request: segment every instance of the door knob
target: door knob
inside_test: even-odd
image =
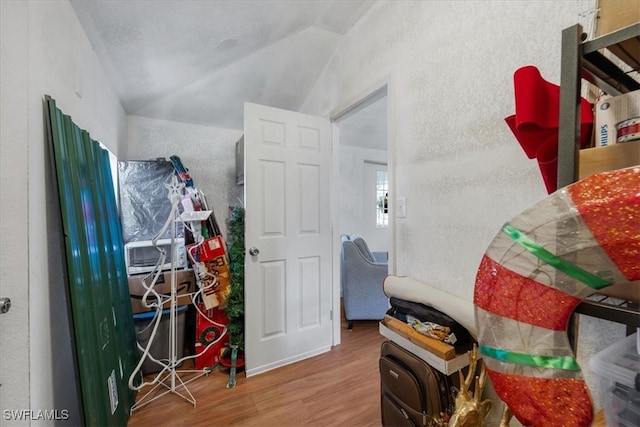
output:
[[[249,250],[249,254],[252,256],[257,256],[259,253],[259,249],[255,247],[251,247]]]
[[[11,301],[9,298],[5,297],[1,298],[0,299],[0,314],[3,314],[8,312],[11,306]]]

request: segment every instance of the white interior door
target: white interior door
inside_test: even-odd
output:
[[[327,119],[245,102],[244,120],[245,162],[245,242],[247,250],[245,261],[245,342],[246,374],[250,376],[328,351],[332,341],[332,286],[330,209],[331,155],[331,126]]]

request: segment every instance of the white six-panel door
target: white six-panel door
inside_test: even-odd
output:
[[[331,125],[327,119],[250,103],[246,103],[244,112],[245,168],[245,242],[247,250],[245,262],[245,352],[247,377],[328,351],[332,341],[332,281],[330,213],[331,155]]]

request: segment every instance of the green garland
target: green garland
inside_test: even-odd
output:
[[[227,222],[228,239],[227,244],[231,282],[230,292],[225,310],[229,321],[228,329],[229,335],[229,344],[238,346],[240,350],[244,350],[244,264],[245,256],[244,225],[245,211],[242,206],[236,206],[233,209]]]

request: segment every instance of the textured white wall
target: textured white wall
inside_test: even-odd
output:
[[[27,4],[20,2],[0,2],[0,189],[1,193],[0,214],[0,297],[9,297],[13,305],[8,313],[0,315],[0,393],[0,411],[6,408],[20,409],[29,407],[29,335],[28,242],[28,195],[24,184],[28,182],[28,140],[29,136],[28,91],[28,80],[26,74],[28,59],[28,38],[27,34],[28,12]]]
[[[589,29],[595,16],[596,0],[548,1],[461,1],[445,0],[440,1],[379,1],[346,35],[304,104],[303,112],[326,115],[384,81],[388,81],[390,139],[389,143],[390,171],[394,187],[391,192],[407,200],[406,218],[396,219],[395,249],[397,262],[395,274],[411,276],[464,299],[472,300],[475,277],[481,257],[503,223],[547,195],[535,161],[527,158],[503,120],[514,112],[512,76],[515,70],[526,65],[536,65],[547,80],[559,84],[561,31],[578,22]],[[623,336],[621,326],[583,317],[586,336],[579,345],[579,360],[597,397],[598,382],[588,370],[588,356]]]
[[[146,160],[162,157],[168,159],[173,155],[178,155],[189,172],[195,184],[204,194],[210,209],[213,209],[224,236],[226,236],[226,220],[229,215],[229,207],[243,202],[243,187],[235,184],[235,144],[242,135],[243,131],[187,124],[176,122],[144,118],[135,116],[128,116],[127,125],[127,153],[121,160]]]
[[[481,256],[503,223],[546,195],[536,164],[525,156],[503,120],[514,111],[512,76],[517,68],[529,64],[537,65],[549,81],[559,81],[561,30],[582,20],[595,6],[594,0],[577,1],[428,1],[378,2],[346,35],[306,101],[303,111],[324,116],[387,78],[389,82],[390,157],[396,162],[392,165],[396,196],[406,197],[407,217],[396,222],[397,274],[408,275],[433,284],[463,298],[471,299],[475,275]]]
[[[69,348],[69,337],[64,310],[64,286],[60,253],[60,236],[49,162],[49,150],[44,127],[43,96],[50,94],[65,113],[71,115],[75,123],[117,153],[124,138],[125,114],[69,3],[65,1],[35,2],[3,2],[1,6],[2,48],[2,108],[0,112],[2,131],[2,240],[0,288],[3,292],[11,290],[12,310],[2,318],[3,341],[12,344],[3,347],[1,373],[6,374],[5,363],[11,363],[8,377],[2,377],[2,409],[70,410],[71,422],[79,423]],[[5,360],[5,351],[9,351],[12,357]],[[14,315],[19,322],[9,321]]]
[[[125,113],[94,51],[68,2],[29,2],[29,203],[29,233],[30,237],[29,256],[30,336],[31,350],[30,355],[31,409],[63,408],[73,404],[75,396],[63,393],[73,373],[65,354],[60,352],[61,344],[68,336],[60,321],[64,318],[60,312],[64,298],[63,265],[56,250],[61,246],[55,231],[59,213],[54,211],[54,205],[50,171],[47,165],[49,161],[48,147],[43,144],[45,134],[42,117],[42,99],[45,94],[51,95],[61,110],[72,117],[76,124],[90,133],[93,139],[100,141],[117,155],[125,137]],[[35,242],[47,235],[49,248]],[[71,416],[78,422],[74,408],[70,408]]]

